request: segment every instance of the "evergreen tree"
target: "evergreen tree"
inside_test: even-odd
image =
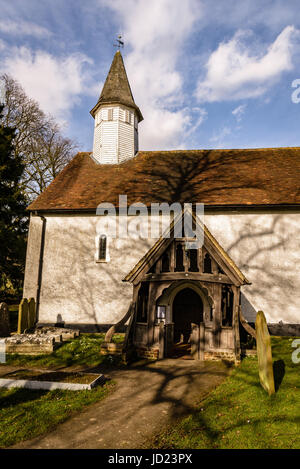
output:
[[[15,155],[14,150],[15,129],[0,124],[0,301],[5,300],[10,293],[19,293],[21,289],[23,281],[26,246],[26,236],[28,220],[25,212],[26,206],[26,200],[21,188],[20,181],[24,170],[24,166],[19,156]],[[0,105],[0,123],[3,113],[4,106]]]

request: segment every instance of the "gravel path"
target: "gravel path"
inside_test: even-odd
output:
[[[231,370],[226,365],[218,362],[197,362],[193,360],[175,359],[167,359],[149,364],[141,363],[127,368],[110,372],[108,376],[116,382],[116,390],[102,401],[89,407],[60,425],[50,433],[18,444],[14,448],[21,448],[48,449],[52,448],[71,449],[100,449],[142,448],[149,439],[173,421],[191,412],[195,407],[207,394],[224,380]]]

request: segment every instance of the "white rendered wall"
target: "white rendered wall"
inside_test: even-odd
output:
[[[121,163],[135,156],[138,147],[137,136],[137,131],[134,126],[135,112],[133,109],[118,105],[108,105],[106,106],[101,106],[97,111],[95,115],[94,140],[93,149],[93,156],[95,160],[102,164],[116,164]],[[111,108],[113,111],[113,119],[108,121],[108,113]],[[129,114],[129,122],[126,121],[126,110]]]
[[[121,281],[156,240],[152,239],[108,239],[110,263],[99,263],[95,262],[97,227],[100,216],[77,216],[47,216],[39,321],[47,323],[56,323],[59,314],[66,323],[89,323],[110,324],[119,320],[126,312],[132,296],[132,286]],[[210,231],[241,269],[252,285],[242,287],[243,297],[242,304],[244,314],[250,322],[255,319],[255,311],[261,309],[265,312],[268,322],[300,323],[299,305],[300,301],[300,252],[299,248],[300,232],[299,213],[257,214],[232,214],[206,215],[205,222]],[[41,218],[33,216],[30,224],[24,292],[25,297],[36,297],[36,281],[39,245],[37,237],[41,230]]]
[[[300,239],[300,213],[282,213],[257,214],[205,215],[205,224],[222,246],[237,264],[252,285],[242,287],[242,308],[249,321],[255,319],[255,311],[263,310],[268,322],[277,322],[281,320],[285,323],[300,324],[300,251],[299,247]]]
[[[96,246],[96,239],[101,232],[97,228],[100,216],[47,216],[44,252],[44,258],[40,299],[39,322],[54,323],[59,319],[68,323],[91,324],[110,324],[119,320],[126,312],[132,297],[132,285],[121,281],[129,270],[133,268],[137,260],[145,254],[151,246],[153,241],[126,239],[122,240],[108,239],[110,263],[99,263],[95,262]],[[38,254],[35,248],[36,238],[31,236],[32,242],[28,248],[28,254],[27,263],[29,267],[26,272],[24,290],[26,297],[36,297],[36,272],[38,268]],[[31,223],[31,232],[37,232],[41,223],[40,218],[33,216]]]

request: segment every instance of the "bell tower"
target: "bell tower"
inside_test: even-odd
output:
[[[134,101],[121,53],[118,49],[115,55],[108,74],[99,99],[97,103],[90,112],[95,121],[94,130],[93,157],[99,164],[118,164],[134,157],[138,150],[138,123],[144,119],[140,110]]]

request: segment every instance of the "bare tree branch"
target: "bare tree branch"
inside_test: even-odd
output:
[[[4,111],[1,122],[4,125],[16,128],[16,135],[14,140],[16,156],[21,156],[25,169],[21,184],[29,202],[38,196],[47,187],[73,156],[77,147],[72,141],[61,134],[61,129],[51,116],[45,114],[39,107],[38,103],[27,96],[20,84],[7,74],[3,74],[0,78],[3,89]]]

